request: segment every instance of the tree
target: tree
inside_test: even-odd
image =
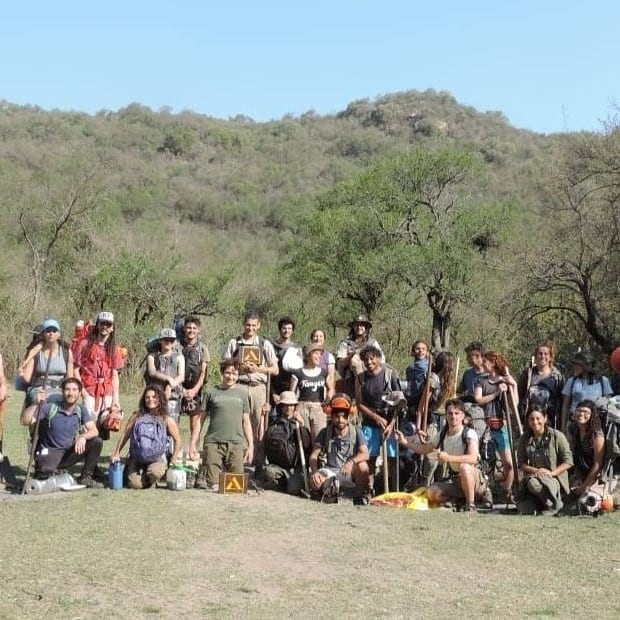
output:
[[[608,355],[618,343],[620,338],[620,128],[617,119],[600,135],[583,135],[574,137],[563,161],[556,170],[545,197],[544,210],[541,217],[545,232],[544,244],[540,250],[525,254],[523,262],[527,269],[530,296],[519,312],[525,321],[550,313],[569,315],[575,317],[595,344]]]

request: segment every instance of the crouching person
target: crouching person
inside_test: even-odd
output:
[[[219,490],[219,474],[223,471],[231,473],[244,473],[244,463],[252,463],[254,449],[252,427],[250,417],[250,407],[247,390],[238,386],[239,372],[236,361],[229,359],[220,364],[222,379],[220,384],[206,390],[203,409],[209,418],[209,423],[203,446],[203,461],[196,480],[196,487],[213,491]]]
[[[418,454],[437,460],[440,464],[447,464],[450,475],[449,479],[435,483],[428,488],[428,498],[430,506],[438,506],[455,501],[464,501],[465,511],[476,512],[476,501],[482,502],[486,507],[492,507],[492,496],[486,480],[477,465],[479,457],[478,436],[474,429],[464,425],[465,416],[464,403],[458,399],[451,399],[445,403],[446,425],[441,433],[437,433],[428,443],[422,443],[417,439],[408,441],[401,432],[397,432],[397,438],[399,443]]]
[[[304,420],[302,414],[296,410],[298,401],[293,391],[284,391],[280,393],[277,407],[277,416],[270,424],[265,434],[264,445],[267,462],[261,472],[260,477],[261,482],[266,489],[282,491],[292,495],[300,495],[304,489],[307,474],[305,457],[311,447],[310,430],[304,426]],[[297,430],[298,425],[304,453],[303,460],[299,444]]]
[[[82,391],[82,384],[77,378],[66,378],[61,382],[62,398],[61,403],[45,403],[45,393],[42,389],[37,393],[36,403],[25,409],[21,417],[21,424],[25,426],[35,423],[38,418],[40,424],[37,445],[35,451],[35,477],[46,478],[60,470],[67,469],[80,461],[84,461],[79,483],[91,488],[102,488],[103,484],[92,477],[102,449],[103,442],[99,435],[94,421],[86,406],[78,402]]]
[[[166,473],[167,465],[165,456],[168,443],[168,436],[173,438],[173,452],[171,458],[172,463],[178,462],[182,443],[178,427],[174,418],[168,415],[167,400],[164,392],[159,386],[149,385],[145,389],[140,399],[138,410],[132,415],[119,439],[115,450],[111,457],[112,462],[120,460],[122,451],[128,440],[130,445],[129,456],[126,463],[127,479],[128,486],[133,489],[154,488]]]
[[[309,461],[311,474],[310,485],[313,492],[326,502],[337,502],[341,487],[355,490],[354,505],[367,505],[372,497],[372,491],[369,486],[369,455],[367,443],[362,431],[349,422],[349,417],[352,412],[352,402],[348,395],[340,393],[332,398],[327,408],[329,419],[328,426],[320,431],[313,448]]]

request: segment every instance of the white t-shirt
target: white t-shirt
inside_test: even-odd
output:
[[[460,456],[466,454],[466,446],[463,440],[462,433],[465,433],[465,439],[467,446],[472,441],[478,442],[478,436],[475,430],[465,426],[461,432],[454,435],[446,434],[443,443],[443,451],[451,455]],[[455,463],[449,462],[449,465],[453,472],[458,472],[460,469],[461,463]],[[432,443],[435,448],[439,447],[440,436],[438,435],[432,439]]]

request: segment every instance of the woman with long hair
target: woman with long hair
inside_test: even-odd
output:
[[[114,317],[111,312],[100,312],[97,317],[96,322],[90,331],[87,338],[80,343],[76,351],[75,362],[77,373],[83,385],[83,399],[85,403],[93,413],[96,421],[104,410],[108,408],[120,408],[119,385],[119,371],[124,364],[120,349],[115,342],[115,330]]]
[[[556,515],[563,507],[563,496],[569,493],[568,470],[574,465],[568,441],[563,433],[550,427],[546,413],[532,408],[526,416],[526,428],[518,447],[519,468],[524,476],[519,489],[518,509],[521,514],[540,514],[545,516]]]
[[[601,421],[594,402],[590,400],[583,400],[576,405],[574,416],[574,425],[568,440],[574,457],[574,471],[571,484],[571,492],[577,498],[589,491],[591,487],[597,483],[598,476],[602,469],[605,452],[605,439],[601,424]]]
[[[490,430],[498,453],[503,463],[503,476],[502,486],[504,491],[506,504],[515,502],[511,492],[515,473],[513,467],[511,449],[511,440],[506,422],[507,417],[511,413],[506,407],[506,399],[512,397],[516,406],[518,399],[516,382],[510,374],[506,358],[500,353],[493,351],[488,351],[483,354],[483,366],[486,374],[479,378],[474,389],[474,398],[476,403],[483,408],[486,423]]]
[[[320,361],[320,367],[325,370],[329,379],[331,384],[335,386],[335,371],[336,365],[335,358],[331,352],[324,348]],[[311,333],[310,338],[310,343],[321,345],[325,348],[325,331],[319,328],[314,328]]]
[[[559,428],[562,399],[562,389],[564,385],[564,377],[555,365],[556,349],[555,343],[549,339],[537,344],[534,353],[533,364],[524,370],[519,379],[518,386],[522,417],[526,414],[529,409],[535,408],[546,413],[550,424],[555,428]]]
[[[171,435],[174,443],[171,459],[172,464],[178,462],[182,443],[178,427],[175,420],[168,413],[166,397],[162,389],[155,385],[149,385],[144,389],[139,402],[138,410],[133,413],[118,441],[114,452],[111,456],[111,463],[120,460],[121,453],[126,443],[130,441],[130,451],[126,462],[128,486],[133,489],[138,489],[155,487],[165,474],[167,467],[165,456],[167,443],[163,440],[160,444],[161,450],[148,457],[141,456],[139,446],[141,433],[148,433],[150,446],[156,444],[152,436],[163,438]]]

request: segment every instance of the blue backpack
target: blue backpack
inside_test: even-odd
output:
[[[167,432],[166,423],[164,419],[149,414],[145,414],[138,417],[133,427],[130,442],[130,454],[133,459],[141,463],[152,463],[157,461],[165,454],[167,445]]]

